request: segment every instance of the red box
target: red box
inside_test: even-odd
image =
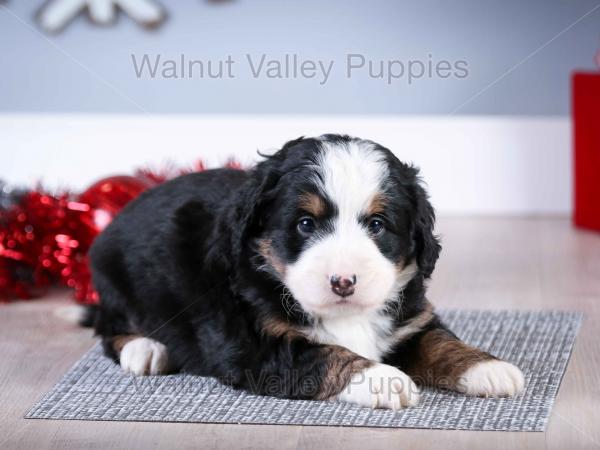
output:
[[[600,231],[600,73],[575,73],[572,78],[573,102],[572,106],[574,141],[574,213],[573,218],[575,225]]]

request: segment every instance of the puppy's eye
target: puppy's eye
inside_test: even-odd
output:
[[[310,217],[302,217],[298,222],[297,227],[300,233],[304,235],[309,235],[315,232],[316,226],[314,219]]]
[[[379,218],[375,217],[369,221],[368,228],[369,232],[374,236],[378,236],[382,234],[385,230],[385,226],[383,220]]]

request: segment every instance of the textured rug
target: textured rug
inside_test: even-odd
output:
[[[516,398],[496,399],[473,398],[450,392],[426,389],[419,406],[395,412],[387,410],[373,410],[344,403],[284,400],[253,395],[223,386],[214,379],[187,375],[152,376],[136,378],[123,374],[118,366],[102,355],[100,347],[96,346],[83,356],[55,387],[27,413],[26,418],[90,420],[265,424],[394,427],[476,430],[544,431],[582,319],[582,313],[550,311],[544,312],[441,311],[442,317],[453,331],[467,342],[514,363],[524,371],[526,384],[525,392]]]

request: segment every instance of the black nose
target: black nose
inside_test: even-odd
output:
[[[354,292],[354,287],[357,281],[356,275],[352,275],[350,278],[340,276],[335,274],[330,277],[331,288],[333,292],[338,295],[342,297],[346,297],[352,295]]]

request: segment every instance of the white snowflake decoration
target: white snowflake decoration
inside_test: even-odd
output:
[[[100,25],[108,25],[115,22],[120,9],[140,25],[150,28],[160,25],[166,18],[166,11],[160,4],[153,0],[49,0],[40,9],[37,14],[37,19],[41,27],[48,32],[55,33],[66,27],[73,19],[85,10],[93,23]]]

